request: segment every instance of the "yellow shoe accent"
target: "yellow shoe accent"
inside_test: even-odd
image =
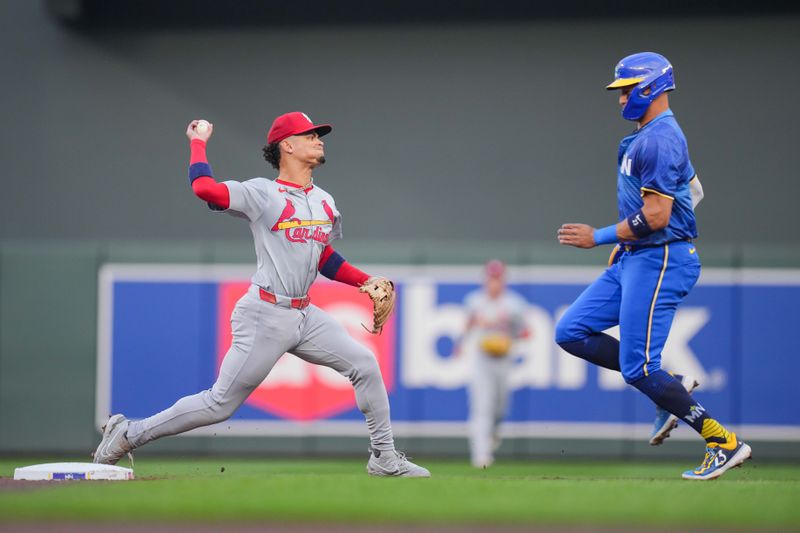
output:
[[[708,445],[707,447],[705,456],[700,466],[697,467],[694,471],[695,474],[700,475],[704,474],[711,466],[713,460],[716,454],[712,449],[716,446]]]

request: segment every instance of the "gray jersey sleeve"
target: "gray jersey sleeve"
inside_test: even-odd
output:
[[[466,328],[463,335],[467,336],[473,334],[476,330],[476,325],[473,321],[478,318],[481,305],[480,304],[482,297],[482,290],[475,290],[465,296],[464,305],[467,316],[467,320],[465,324]]]
[[[467,312],[470,317],[475,314],[479,307],[480,291],[473,291],[466,296],[464,302],[464,306]]]
[[[325,192],[325,197],[323,201],[324,203],[326,212],[332,221],[331,230],[328,236],[328,241],[329,243],[337,239],[341,239],[343,235],[342,232],[342,215],[338,210],[332,197],[329,193]],[[330,212],[328,212],[328,208],[330,208]]]
[[[524,337],[528,334],[528,329],[525,316],[527,305],[527,303],[523,297],[513,292],[509,291],[507,294],[509,298],[509,308],[511,324],[511,330],[512,336],[516,339]]]
[[[256,178],[242,182],[230,180],[223,182],[227,187],[230,195],[230,204],[227,212],[234,215],[241,214],[251,221],[256,221],[262,214],[269,203],[269,188],[264,178]]]

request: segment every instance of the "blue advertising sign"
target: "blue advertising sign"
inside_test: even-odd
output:
[[[98,425],[111,413],[121,412],[132,418],[143,418],[166,408],[179,398],[210,387],[230,341],[230,312],[247,287],[251,268],[234,266],[106,265],[101,271],[97,403]],[[665,369],[695,376],[702,384],[695,394],[713,414],[754,439],[800,440],[800,411],[795,407],[799,396],[790,379],[800,371],[800,361],[788,351],[782,340],[798,319],[795,302],[800,301],[800,271],[707,269],[678,311],[662,359]],[[381,267],[376,270],[393,278],[399,293],[396,313],[380,337],[368,334],[359,324],[371,322],[371,303],[351,287],[326,281],[314,284],[311,301],[339,319],[356,339],[370,348],[378,359],[390,397],[395,433],[404,436],[466,436],[468,383],[474,354],[468,341],[459,357],[452,352],[455,341],[463,335],[466,322],[465,297],[480,286],[479,267]],[[509,286],[527,301],[526,321],[532,336],[515,347],[511,378],[512,398],[504,432],[509,436],[619,438],[647,435],[653,415],[653,403],[623,382],[618,373],[598,368],[562,351],[553,341],[556,320],[600,270],[589,268],[527,268],[510,269]],[[334,371],[285,354],[265,380],[222,428],[195,429],[195,434],[221,433],[235,435],[278,434],[363,435],[363,416],[357,408],[350,383]]]

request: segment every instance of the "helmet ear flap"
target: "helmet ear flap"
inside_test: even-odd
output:
[[[645,113],[650,104],[661,94],[674,89],[674,83],[672,73],[671,64],[669,69],[648,77],[633,88],[628,98],[628,102],[623,109],[622,116],[627,120],[639,120]]]
[[[623,58],[615,68],[615,81],[606,88],[613,89],[622,87],[622,81],[638,81],[639,83],[630,90],[627,103],[623,109],[623,117],[628,120],[637,120],[643,116],[651,102],[657,98],[661,93],[675,89],[672,66],[664,56],[651,52],[642,52]]]
[[[649,95],[643,94],[645,89],[649,88],[650,84],[642,83],[633,88],[628,96],[627,102],[622,111],[622,116],[627,120],[638,120],[644,115],[652,100]]]

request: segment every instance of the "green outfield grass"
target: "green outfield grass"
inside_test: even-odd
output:
[[[234,521],[462,524],[539,524],[611,526],[739,526],[751,528],[800,528],[800,466],[750,463],[713,482],[690,482],[679,479],[687,464],[627,462],[505,462],[487,470],[474,470],[462,462],[419,461],[433,471],[432,479],[383,479],[366,476],[364,460],[295,460],[215,459],[158,460],[144,457],[136,463],[137,480],[129,482],[70,482],[40,489],[0,491],[0,520],[39,520]],[[0,477],[12,477],[14,467],[49,461],[4,459],[0,461]]]

